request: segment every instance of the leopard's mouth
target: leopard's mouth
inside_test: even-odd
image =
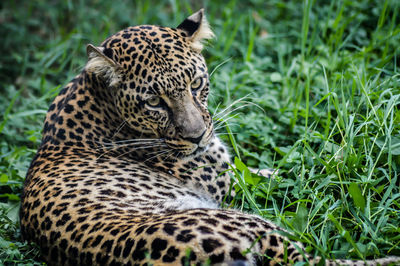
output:
[[[176,158],[183,158],[196,156],[201,154],[207,151],[214,136],[213,132],[210,133],[212,134],[209,134],[199,143],[198,144],[190,142],[186,140],[168,140],[168,138],[165,142],[169,148],[173,150]]]
[[[204,146],[200,146],[197,144],[192,144],[192,143],[184,145],[178,147],[175,145],[168,145],[168,142],[166,142],[169,148],[173,150],[177,157],[181,158],[191,156],[200,154],[204,152],[208,149],[208,145]]]
[[[199,155],[200,155],[208,150],[208,146],[204,147],[201,147],[197,146],[197,148],[190,152],[189,152],[186,150],[177,150],[175,151],[176,155],[175,157],[179,159],[186,159],[195,157]]]

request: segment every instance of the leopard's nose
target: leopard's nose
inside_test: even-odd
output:
[[[205,129],[200,136],[194,138],[192,137],[182,137],[183,139],[191,142],[195,144],[199,144],[201,141],[206,131]]]

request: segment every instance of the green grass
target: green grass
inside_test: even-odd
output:
[[[232,112],[228,129],[235,134],[227,135],[221,129],[221,135],[228,143],[232,142],[233,165],[238,169],[231,176],[238,181],[236,198],[231,204],[246,211],[257,213],[287,228],[306,245],[309,252],[331,258],[351,257],[358,259],[400,255],[400,79],[399,71],[400,4],[397,0],[353,1],[289,1],[231,0],[204,2],[209,20],[218,38],[211,42],[205,52],[210,71],[214,71],[211,80],[210,110],[222,109],[240,98],[247,96],[243,101],[254,103]],[[166,1],[162,4],[157,1],[99,1],[77,1],[50,2],[46,1],[3,1],[0,5],[0,28],[2,52],[0,64],[0,114],[0,264],[40,264],[36,247],[21,240],[18,225],[18,204],[25,174],[40,142],[42,124],[48,105],[64,84],[81,70],[85,63],[85,44],[90,43],[98,44],[109,35],[125,27],[144,23],[176,26],[188,15],[203,6],[200,2],[186,1]],[[248,172],[246,167],[273,168],[280,170],[274,180],[263,178]]]

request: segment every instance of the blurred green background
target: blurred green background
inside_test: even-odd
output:
[[[211,75],[210,111],[215,112],[233,104],[224,118],[228,124],[220,128],[220,136],[232,146],[233,165],[237,170],[232,172],[232,178],[236,180],[237,196],[231,204],[246,211],[257,213],[285,227],[299,240],[305,243],[309,252],[332,258],[351,257],[361,259],[400,254],[400,197],[399,186],[400,156],[400,100],[399,55],[400,31],[399,0],[325,1],[230,0],[226,1],[110,1],[104,0],[82,1],[6,1],[0,1],[0,93],[0,264],[41,264],[37,247],[21,240],[18,227],[19,198],[26,171],[40,142],[42,125],[47,108],[62,86],[82,70],[86,62],[85,47],[88,43],[98,45],[108,36],[128,26],[142,24],[155,24],[174,27],[192,13],[203,7],[216,36],[204,51]],[[273,181],[250,173],[246,170],[249,166],[260,168],[277,168],[279,172]]]

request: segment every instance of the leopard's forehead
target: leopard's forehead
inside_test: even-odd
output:
[[[183,85],[189,82],[197,76],[203,75],[207,72],[207,68],[203,56],[199,53],[192,50],[185,32],[181,30],[165,27],[149,25],[142,25],[127,28],[113,35],[103,42],[104,54],[111,58],[121,66],[126,74],[126,78],[132,83],[127,86],[134,88],[142,87],[142,94],[145,87],[146,91],[153,90],[151,94],[176,94],[180,90],[184,90]],[[154,86],[146,86],[146,85],[157,84]]]

